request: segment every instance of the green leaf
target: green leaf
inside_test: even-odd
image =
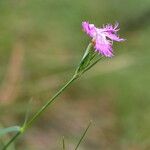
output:
[[[13,126],[11,127],[0,129],[0,137],[8,133],[13,132],[19,132],[21,128],[22,127],[17,126]]]

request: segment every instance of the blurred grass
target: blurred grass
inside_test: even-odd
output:
[[[106,23],[113,23],[116,21],[120,22],[120,36],[127,39],[124,43],[115,44],[115,57],[112,59],[107,59],[101,62],[94,68],[85,75],[61,96],[58,101],[46,115],[45,113],[33,128],[29,134],[29,132],[17,143],[17,147],[21,149],[35,150],[46,149],[58,149],[57,142],[60,136],[64,135],[68,137],[68,142],[74,145],[77,140],[72,137],[79,137],[82,128],[88,120],[93,119],[96,125],[95,129],[92,129],[86,143],[80,149],[92,149],[97,150],[101,149],[110,150],[116,149],[135,150],[148,150],[150,147],[150,91],[149,93],[150,83],[149,79],[150,73],[149,67],[150,63],[149,55],[150,16],[150,0],[112,0],[108,1],[102,0],[96,0],[92,1],[88,0],[78,0],[74,1],[66,0],[10,0],[0,0],[0,16],[1,20],[0,27],[0,82],[1,86],[0,91],[8,86],[7,90],[9,93],[9,84],[15,87],[19,85],[19,88],[13,88],[11,92],[10,97],[1,103],[0,110],[1,117],[0,122],[2,122],[7,126],[13,125],[23,121],[24,116],[29,99],[34,98],[33,111],[36,111],[45,100],[49,97],[69,78],[75,67],[80,59],[81,55],[89,40],[82,31],[81,26],[82,21],[87,20],[100,26]],[[9,83],[7,78],[10,69],[12,54],[17,45],[21,45],[21,49],[23,57],[22,68],[20,72],[21,79],[14,82],[9,74]],[[15,77],[16,72],[12,71]],[[6,100],[8,105],[4,105]],[[15,71],[15,63],[13,67]],[[15,97],[11,95],[15,93]],[[10,100],[12,96],[14,99]]]

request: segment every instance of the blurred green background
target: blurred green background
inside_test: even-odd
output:
[[[76,144],[82,132],[92,118],[95,125],[89,130],[85,140],[80,147],[81,150],[150,150],[150,91],[150,57],[150,0],[66,0],[0,0],[0,98],[0,124],[4,127],[12,126],[17,124],[21,125],[23,123],[26,111],[30,104],[31,109],[30,116],[50,97],[60,88],[62,84],[70,78],[75,68],[78,63],[85,48],[89,41],[88,37],[82,30],[81,23],[86,20],[99,26],[117,21],[120,23],[120,37],[127,39],[126,42],[114,44],[115,56],[111,59],[104,59],[80,79],[74,83],[59,97],[54,105],[48,109],[34,125],[33,127],[17,140],[15,144],[16,150],[56,150],[61,149],[61,137],[65,136],[68,149],[72,149]],[[7,141],[11,136],[5,136],[2,141]],[[32,98],[32,103],[28,103]],[[13,146],[10,150],[14,150]]]

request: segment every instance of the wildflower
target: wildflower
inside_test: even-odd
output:
[[[125,40],[123,38],[119,38],[119,36],[117,34],[119,24],[117,22],[114,26],[109,24],[100,28],[95,27],[94,24],[90,24],[87,22],[83,22],[82,25],[84,31],[91,37],[92,37],[92,40],[94,44],[95,51],[97,51],[102,55],[108,57],[112,57],[113,55],[113,50],[112,45],[113,47],[113,41],[115,41],[120,42]]]

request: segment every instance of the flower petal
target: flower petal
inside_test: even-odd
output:
[[[95,28],[94,24],[90,24],[87,22],[83,22],[82,25],[84,31],[93,38],[96,36],[96,26]]]
[[[104,38],[99,36],[99,38],[98,36],[95,42],[95,47],[96,51],[97,51],[102,55],[106,56],[107,57],[112,57],[113,55],[112,51],[113,53],[112,44],[108,41],[106,40],[108,39],[104,39]]]

